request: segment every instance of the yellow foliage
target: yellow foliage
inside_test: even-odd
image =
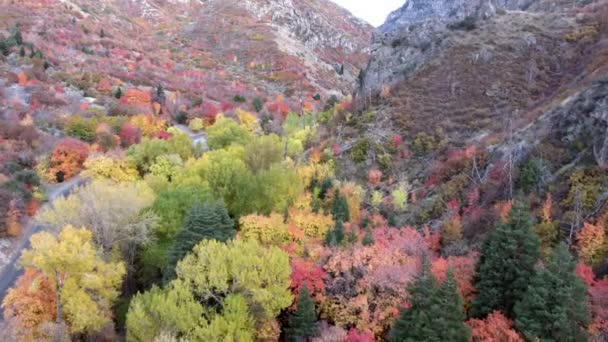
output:
[[[348,182],[342,186],[340,191],[345,198],[349,209],[350,222],[354,223],[358,223],[360,219],[360,206],[365,192],[362,187],[352,182]]]
[[[93,155],[84,162],[85,170],[84,175],[97,179],[109,179],[118,182],[131,182],[139,179],[139,175],[135,167],[126,159],[115,158],[105,155]]]
[[[287,230],[287,225],[284,223],[281,215],[274,213],[269,216],[254,215],[248,215],[240,218],[240,225],[241,229],[239,235],[244,240],[249,240],[253,239],[265,245],[275,245],[279,246],[289,240],[289,234]]]
[[[249,131],[254,132],[258,130],[259,126],[257,117],[253,114],[249,112],[243,110],[239,108],[237,108],[235,112],[241,124],[246,127]]]
[[[157,133],[166,129],[166,121],[151,115],[140,114],[132,117],[129,121],[130,124],[140,129],[142,136],[147,137],[153,137]]]
[[[330,215],[326,215],[319,213],[314,213],[310,208],[302,209],[298,209],[296,206],[289,209],[288,225],[289,223],[304,231],[304,234],[308,237],[316,239],[320,239],[324,238],[328,230],[334,223],[332,218]]]

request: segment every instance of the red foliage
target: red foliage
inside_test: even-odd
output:
[[[214,123],[217,116],[219,112],[218,108],[212,103],[208,102],[204,102],[200,107],[201,113],[205,122],[209,125],[211,125]]]
[[[128,123],[125,123],[119,135],[122,145],[126,147],[139,143],[141,138],[141,134],[140,130],[136,127]]]
[[[494,311],[483,320],[477,319],[471,319],[465,323],[471,328],[471,342],[493,342],[497,341],[506,342],[518,342],[523,340],[513,328],[512,322],[499,311]]]
[[[334,144],[332,147],[332,152],[334,156],[336,156],[340,155],[341,151],[340,145],[338,144]]]
[[[365,332],[360,332],[356,329],[355,328],[351,328],[348,333],[345,342],[371,342],[375,341],[373,335]]]
[[[85,143],[76,139],[70,138],[66,138],[59,142],[55,147],[50,157],[51,166],[49,170],[52,174],[58,175],[59,173],[63,173],[63,179],[66,180],[79,173],[88,156],[88,145]]]
[[[294,297],[297,298],[301,287],[306,284],[312,296],[316,301],[320,301],[324,298],[325,286],[323,279],[326,275],[326,273],[320,266],[316,266],[314,262],[302,259],[293,259],[291,262],[292,269],[291,278],[291,287],[294,293]]]
[[[402,146],[403,142],[403,140],[402,136],[398,134],[394,134],[391,139],[393,147],[396,149],[400,148]]]
[[[234,108],[233,104],[229,102],[225,101],[222,101],[220,104],[221,111],[225,113],[226,112]]]
[[[586,283],[588,298],[593,320],[589,328],[590,332],[594,335],[601,331],[608,331],[608,280],[604,279],[596,280],[592,268],[579,261],[576,270],[577,275]]]
[[[442,282],[446,277],[448,268],[452,270],[455,279],[460,293],[464,300],[467,301],[471,299],[474,293],[473,280],[478,255],[474,252],[470,252],[467,256],[451,256],[446,259],[444,258],[437,258],[432,264],[431,270],[438,281]]]
[[[136,89],[128,89],[125,93],[121,98],[120,101],[122,104],[133,105],[143,105],[141,106],[151,105],[152,98],[149,92]]]
[[[382,177],[382,175],[383,175],[381,171],[376,169],[373,169],[368,172],[368,181],[370,185],[374,187],[380,185]]]
[[[165,140],[169,140],[172,136],[171,134],[165,131],[160,131],[156,133],[155,137],[159,139]]]

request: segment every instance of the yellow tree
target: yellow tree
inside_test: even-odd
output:
[[[58,324],[63,325],[65,320],[68,324],[71,332],[97,331],[110,321],[112,304],[119,294],[119,288],[126,270],[122,263],[106,263],[99,256],[92,242],[92,233],[86,229],[77,229],[68,225],[56,236],[46,232],[37,233],[31,237],[31,249],[23,252],[22,259],[22,264],[27,267],[31,267],[39,271],[47,277],[51,283],[56,295],[56,320]]]

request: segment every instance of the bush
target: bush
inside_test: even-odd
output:
[[[367,158],[368,153],[371,143],[370,145],[369,139],[365,138],[363,138],[355,143],[351,152],[351,157],[355,162],[360,163],[366,160]]]
[[[453,30],[458,30],[471,31],[477,28],[477,27],[476,23],[477,19],[475,16],[467,16],[461,21],[448,25],[448,29],[449,28]]]
[[[70,118],[66,124],[65,129],[66,134],[71,137],[87,142],[92,143],[95,139],[96,124],[91,120],[87,120],[79,115],[75,115]]]
[[[260,112],[263,108],[264,104],[261,98],[257,97],[256,97],[252,100],[252,104],[256,112]]]
[[[240,103],[244,103],[246,102],[246,98],[243,96],[238,94],[233,97],[233,102]]]
[[[416,137],[413,143],[412,148],[413,152],[418,155],[424,155],[434,151],[438,148],[438,143],[434,137],[424,132],[420,132]]]
[[[200,118],[195,118],[191,120],[188,127],[193,131],[196,132],[200,131],[204,128],[204,124],[202,119]]]

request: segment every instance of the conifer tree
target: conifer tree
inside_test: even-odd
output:
[[[25,50],[23,46],[21,46],[20,51],[19,53],[20,57],[25,57]]]
[[[546,265],[545,269],[541,270],[532,280],[521,300],[515,306],[515,323],[518,328],[528,340],[557,341],[587,341],[585,327],[589,322],[589,318],[586,297],[586,286],[575,273],[576,261],[572,256],[564,243],[560,243],[554,250],[551,260]]]
[[[342,195],[338,189],[336,189],[334,194],[334,198],[332,208],[332,214],[334,221],[338,222],[339,221],[343,222],[347,222],[350,217],[348,205],[346,198]]]
[[[300,289],[298,298],[296,311],[290,316],[290,341],[305,341],[306,339],[314,334],[314,324],[316,321],[315,305],[310,295],[310,293],[306,284],[304,284]]]
[[[121,87],[118,87],[118,88],[115,94],[115,98],[120,99],[122,96],[122,91]]]
[[[390,340],[397,342],[433,341],[440,342],[447,341],[468,342],[470,333],[468,327],[464,324],[465,318],[462,306],[462,298],[458,292],[456,283],[451,270],[448,271],[447,277],[443,284],[437,285],[436,280],[430,270],[430,264],[426,258],[423,262],[423,269],[413,282],[409,289],[411,306],[407,309],[402,310],[390,333]]]
[[[445,282],[437,287],[436,300],[440,303],[433,309],[439,310],[436,314],[435,324],[438,340],[445,341],[464,342],[468,342],[470,333],[469,329],[465,324],[466,317],[463,311],[463,301],[458,291],[457,285],[453,275],[453,271],[449,268]]]
[[[362,241],[362,244],[365,246],[369,246],[374,244],[374,241],[372,235],[371,229],[369,227],[367,228],[366,229],[366,233]]]
[[[168,262],[164,277],[166,282],[172,280],[175,276],[175,268],[178,262],[186,255],[191,252],[192,248],[202,240],[213,239],[221,242],[225,242],[235,237],[234,221],[230,217],[224,205],[207,203],[201,204],[197,202],[192,208],[186,218],[182,229],[177,235],[172,247],[168,253],[167,262]]]
[[[476,272],[475,284],[478,294],[473,300],[472,315],[476,317],[482,317],[495,310],[503,311],[512,318],[514,304],[521,299],[529,283],[535,272],[534,267],[539,257],[539,239],[532,230],[533,220],[525,206],[518,204],[509,212],[509,222],[499,224],[496,230],[492,232],[483,245]]]
[[[326,236],[325,241],[325,245],[334,247],[340,245],[343,241],[345,236],[344,229],[342,221],[337,221],[335,226],[334,229],[328,230]]]

